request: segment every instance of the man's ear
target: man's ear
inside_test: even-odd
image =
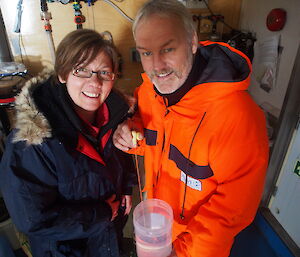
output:
[[[63,78],[59,75],[58,74],[58,78],[61,84],[62,82],[62,84],[67,82],[65,81],[67,80],[61,79]]]
[[[198,37],[196,32],[193,33],[192,42],[192,53],[195,54],[197,50],[199,44],[198,43]]]

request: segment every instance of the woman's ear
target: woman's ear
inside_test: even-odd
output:
[[[64,83],[66,83],[66,80],[62,79],[62,78],[59,74],[58,76],[59,82],[63,84]]]

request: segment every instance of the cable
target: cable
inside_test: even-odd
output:
[[[207,0],[202,0],[205,4],[207,8],[211,14],[211,15],[216,16],[218,15],[215,15],[213,11],[211,9],[206,1]],[[234,28],[228,24],[223,20],[220,20],[221,22],[232,30],[234,30]]]
[[[93,4],[91,8],[92,8],[92,13],[93,19],[92,17],[93,21],[93,28],[95,31],[95,22],[94,9]]]
[[[108,31],[103,31],[105,32],[99,33],[101,34],[103,38],[107,40],[113,44],[113,38],[112,34]]]
[[[24,65],[24,61],[22,53],[22,48],[23,46],[23,48],[25,55],[26,56],[27,56],[26,51],[24,47],[23,41],[21,33],[21,31],[20,29],[19,36],[19,40],[18,44],[19,42],[20,54],[21,60]],[[22,43],[22,46],[21,45]]]
[[[88,22],[88,28],[92,27],[91,26],[90,21],[89,12],[87,8],[86,15],[86,19]],[[87,6],[90,7],[92,6]]]
[[[134,20],[125,14],[119,7],[109,0],[101,0],[109,4],[115,9],[125,18],[129,21],[133,23]]]
[[[211,9],[208,4],[205,0],[202,1],[205,3],[205,4],[207,8],[212,15],[215,15]]]

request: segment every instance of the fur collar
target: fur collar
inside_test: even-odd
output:
[[[43,83],[49,79],[53,72],[49,70],[45,70],[38,76],[33,78],[26,82],[22,89],[20,93],[16,98],[16,118],[15,127],[17,131],[12,142],[25,141],[28,145],[33,144],[37,145],[42,143],[44,138],[48,138],[52,136],[52,132],[48,121],[42,113],[38,110],[36,105],[32,97],[31,92],[39,85]]]

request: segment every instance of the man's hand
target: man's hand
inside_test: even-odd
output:
[[[132,207],[132,196],[130,195],[124,195],[122,196],[121,205],[122,207],[126,207],[124,214],[125,215],[129,215],[130,211]]]
[[[124,123],[119,124],[113,136],[113,142],[115,146],[119,149],[123,151],[127,151],[132,148],[136,148],[137,144],[137,140],[139,140],[143,139],[143,138],[142,134],[133,130],[131,130],[127,121],[123,122]]]
[[[120,203],[119,201],[115,201],[116,196],[114,193],[110,198],[106,200],[106,204],[107,202],[110,206],[112,210],[112,216],[111,221],[112,221],[117,217],[118,213],[118,211]]]

